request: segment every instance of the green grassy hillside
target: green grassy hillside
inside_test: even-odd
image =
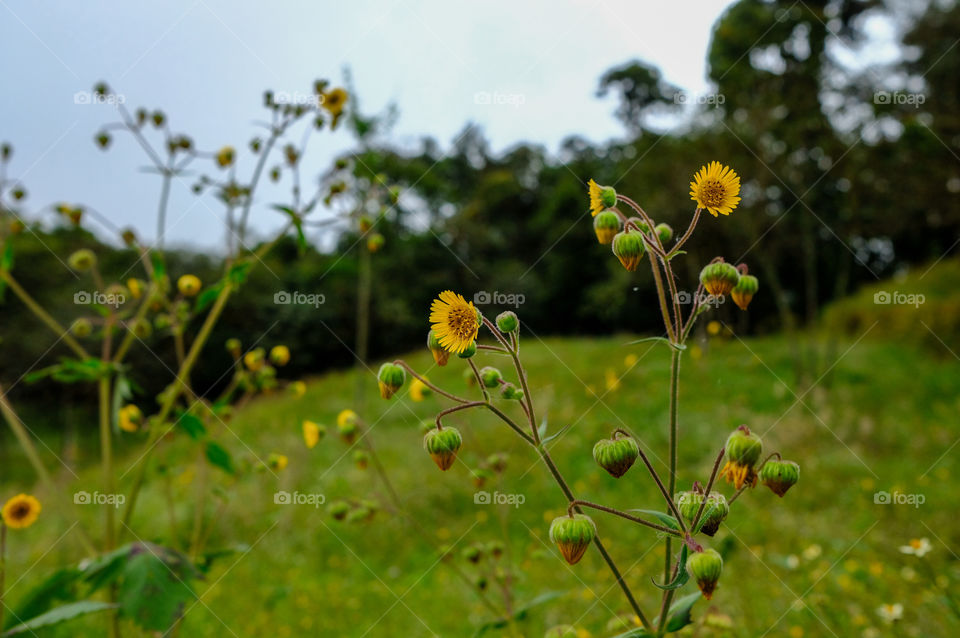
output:
[[[453,545],[452,564],[472,578],[487,577],[490,599],[502,601],[497,574],[513,573],[512,598],[516,606],[550,591],[563,596],[532,609],[514,635],[537,636],[556,623],[576,624],[588,635],[609,635],[607,620],[627,609],[598,555],[591,551],[578,566],[568,568],[547,538],[548,521],[562,510],[563,496],[515,435],[485,413],[449,418],[464,434],[463,462],[442,474],[422,449],[419,423],[447,404],[434,397],[415,403],[407,396],[381,401],[371,372],[363,417],[371,424],[370,435],[405,506],[424,526],[420,532],[385,507],[368,522],[337,522],[324,507],[274,504],[276,490],[323,494],[327,500],[385,498],[374,471],[355,468],[350,448],[334,436],[336,413],[350,404],[355,378],[346,372],[310,380],[305,397],[267,396],[240,412],[218,437],[243,463],[278,451],[291,459],[278,478],[254,470],[235,482],[210,470],[215,492],[228,500],[206,545],[212,549],[249,545],[218,563],[196,590],[202,601],[188,612],[182,636],[325,635],[350,636],[467,636],[490,615],[448,565],[438,561],[437,546]],[[765,446],[801,463],[801,482],[782,500],[764,488],[743,495],[711,545],[726,553],[727,572],[713,600],[696,604],[697,619],[709,609],[732,619],[735,636],[851,636],[882,625],[875,609],[883,603],[903,603],[907,635],[954,636],[957,628],[930,587],[922,563],[896,549],[913,537],[929,537],[942,574],[955,583],[958,565],[945,543],[955,545],[960,535],[954,486],[960,381],[955,362],[898,346],[865,341],[840,348],[830,387],[791,388],[789,348],[780,338],[745,342],[733,337],[696,346],[685,356],[681,394],[681,486],[704,477],[729,431],[743,422],[764,436]],[[570,427],[551,450],[579,497],[627,508],[660,508],[655,489],[638,464],[618,482],[594,465],[590,452],[593,442],[618,426],[631,430],[664,468],[667,354],[663,345],[624,346],[628,339],[524,341],[537,411],[548,416],[551,430]],[[9,599],[11,607],[64,556],[80,556],[69,526],[77,516],[93,527],[100,512],[88,506],[55,507],[51,495],[37,492],[48,506],[37,525],[12,537],[8,582],[15,581]],[[150,481],[133,528],[154,530],[149,540],[165,542],[171,534],[189,535],[196,452],[183,434],[163,443],[157,457],[168,472],[176,532],[172,531],[163,479]],[[655,591],[648,581],[662,568],[662,546],[651,532],[602,515],[595,516],[603,536],[652,617]],[[471,472],[489,453],[508,453],[507,471],[484,489],[524,497],[516,507],[475,504]],[[426,351],[412,354],[409,361],[435,381],[466,394],[459,359],[437,369]],[[497,564],[464,562],[460,552],[472,543],[504,541],[507,551]],[[331,430],[313,451],[303,445],[299,423],[307,418],[326,424]],[[922,506],[874,504],[879,490],[924,495]],[[93,467],[76,478],[60,476],[65,491],[97,489],[99,475]],[[725,635],[722,630],[703,628],[701,635]],[[7,492],[30,486],[6,485]]]

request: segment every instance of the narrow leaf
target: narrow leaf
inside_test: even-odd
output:
[[[37,629],[54,625],[88,614],[116,608],[117,605],[99,601],[79,601],[58,607],[18,625],[3,633],[3,637],[17,635],[27,632],[33,633]]]

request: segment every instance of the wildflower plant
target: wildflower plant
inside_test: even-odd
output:
[[[31,606],[29,615],[19,614],[9,633],[23,633],[97,611],[107,614],[104,635],[116,638],[131,625],[151,635],[177,635],[192,593],[189,583],[212,563],[206,543],[226,501],[224,488],[253,469],[278,475],[288,465],[288,457],[276,450],[235,457],[223,436],[232,413],[254,397],[286,384],[294,397],[306,392],[303,382],[281,382],[276,372],[295,356],[285,344],[246,348],[237,338],[225,343],[232,360],[230,381],[219,395],[207,396],[193,387],[191,376],[231,298],[242,289],[250,273],[282,238],[293,234],[302,252],[307,244],[304,228],[306,224],[324,225],[338,219],[313,220],[345,187],[318,178],[316,190],[302,189],[301,165],[312,131],[333,131],[347,113],[348,92],[319,79],[313,87],[314,99],[298,105],[277,100],[269,90],[263,96],[266,117],[261,134],[242,147],[227,145],[212,151],[200,150],[189,135],[175,131],[162,109],[127,108],[123,100],[104,100],[115,105],[117,118],[93,136],[96,146],[107,152],[118,135],[129,135],[144,152],[150,171],[160,178],[155,243],[143,242],[134,228],[118,228],[104,215],[83,205],[59,203],[38,212],[54,212],[58,223],[80,228],[91,218],[112,229],[136,259],[120,281],[109,281],[94,249],[84,246],[58,258],[82,281],[89,282],[100,295],[79,307],[83,315],[72,318],[66,328],[55,318],[66,313],[44,308],[16,277],[19,236],[28,230],[25,189],[7,175],[12,146],[0,145],[0,302],[13,296],[71,351],[56,364],[25,375],[26,382],[54,382],[94,388],[98,411],[102,481],[97,490],[118,505],[102,507],[102,530],[95,534],[80,520],[74,526],[88,556],[82,568],[69,566],[55,576],[62,591],[35,594],[48,604],[74,599],[61,607]],[[210,192],[223,206],[226,242],[221,272],[213,279],[188,272],[170,272],[164,249],[171,188],[177,184],[189,186],[197,196]],[[196,448],[196,463],[192,470],[193,520],[178,521],[175,507],[169,507],[169,532],[162,547],[140,537],[157,538],[156,523],[141,531],[135,509],[149,482],[169,477],[163,464],[152,472],[154,458],[162,455],[175,436]],[[288,175],[292,184],[289,199],[271,207],[287,218],[279,233],[252,247],[246,243],[256,195],[267,174],[275,182]],[[162,340],[172,344],[175,357],[166,386],[156,397],[143,396],[127,355],[135,348],[147,348]],[[0,408],[50,498],[61,494],[38,453],[34,439],[0,388]],[[34,497],[19,495],[4,506],[2,531],[32,525],[41,507]],[[140,446],[135,464],[121,475],[113,456],[120,437]],[[303,434],[306,444],[315,445],[325,431],[318,425],[304,423]],[[107,84],[98,84],[93,91],[100,97],[115,96]],[[241,158],[253,161],[249,175],[239,167]],[[130,474],[122,489],[119,480]]]
[[[734,266],[718,256],[702,268],[696,294],[686,314],[678,294],[674,262],[696,229],[705,210],[714,217],[729,216],[739,205],[740,178],[733,170],[715,161],[697,171],[690,185],[690,197],[697,203],[687,230],[675,241],[672,228],[656,221],[634,200],[590,179],[588,190],[589,210],[598,242],[608,245],[626,270],[635,272],[644,260],[650,263],[665,334],[635,341],[659,343],[670,349],[669,415],[665,426],[669,435],[668,470],[665,477],[654,467],[641,441],[621,427],[594,445],[592,454],[599,468],[622,481],[639,459],[663,500],[658,508],[623,511],[579,498],[547,445],[565,431],[548,432],[547,419],[538,420],[538,409],[520,351],[522,322],[515,312],[506,312],[492,320],[455,291],[441,291],[430,307],[427,345],[437,366],[460,360],[479,397],[467,398],[434,384],[402,360],[385,363],[378,376],[383,398],[391,399],[409,377],[452,405],[440,411],[425,433],[424,448],[439,468],[447,471],[464,445],[459,431],[443,422],[449,416],[483,408],[491,413],[533,449],[565,497],[567,513],[552,520],[548,534],[568,564],[576,564],[591,545],[597,550],[626,599],[638,624],[620,637],[660,636],[677,631],[691,623],[691,608],[700,597],[713,597],[724,570],[724,559],[716,549],[705,547],[731,512],[731,507],[743,492],[760,484],[782,497],[799,479],[799,466],[775,453],[763,458],[763,441],[745,425],[735,429],[720,448],[706,482],[693,481],[691,490],[680,491],[680,469],[677,464],[680,441],[679,397],[680,361],[695,323],[716,304],[701,303],[706,293],[718,297],[731,295],[739,308],[746,309],[760,288],[757,278],[747,274],[746,265]],[[664,540],[663,581],[651,580],[661,590],[658,614],[647,615],[606,546],[615,542],[615,528],[586,514],[590,509],[647,528]],[[489,355],[509,358],[513,369],[509,375],[479,361]],[[676,593],[692,579],[700,590],[673,601]],[[733,492],[727,497],[718,489],[717,478],[731,482]]]

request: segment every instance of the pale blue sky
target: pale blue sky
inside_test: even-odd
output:
[[[262,117],[261,94],[264,89],[307,92],[315,76],[341,77],[341,70],[349,64],[366,110],[378,109],[394,100],[401,113],[392,140],[407,145],[427,133],[447,145],[469,120],[481,125],[497,150],[522,140],[545,144],[551,151],[567,135],[576,133],[598,142],[621,134],[612,96],[602,100],[594,96],[599,76],[610,67],[637,57],[658,65],[670,82],[692,92],[706,91],[705,58],[711,27],[730,0],[694,0],[670,3],[608,0],[537,0],[470,3],[428,0],[326,2],[284,1],[267,4],[233,0],[169,0],[161,3],[127,2],[0,0],[0,49],[4,95],[0,103],[0,139],[12,141],[16,150],[11,174],[24,177],[31,209],[61,200],[92,205],[120,225],[133,225],[152,238],[158,182],[137,169],[145,163],[130,137],[118,136],[108,154],[96,149],[91,139],[101,124],[114,118],[110,105],[75,104],[74,94],[104,79],[126,98],[127,106],[163,107],[174,129],[191,133],[200,148],[213,149],[229,143],[241,150],[255,133],[252,120]],[[197,204],[183,181],[173,188],[169,237],[175,242],[214,247],[222,237],[221,209],[209,197]],[[349,145],[348,137],[317,136],[309,175],[328,165],[330,156]],[[266,229],[281,220],[263,206],[257,210],[258,228]],[[276,199],[264,190],[260,204]],[[241,153],[241,163],[250,163],[249,154]]]

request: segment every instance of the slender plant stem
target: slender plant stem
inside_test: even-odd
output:
[[[490,400],[489,394],[478,369],[472,358],[468,359],[468,363],[470,367],[474,374],[477,383],[483,395],[485,402],[489,402]]]
[[[488,405],[488,401],[476,401],[469,403],[455,406],[442,410],[436,417],[437,430],[442,429],[442,417],[463,410]]]
[[[167,165],[162,172],[162,178],[161,191],[159,200],[157,220],[157,248],[162,251],[165,242],[166,222],[166,218],[171,182],[173,173],[172,168],[173,157],[171,153],[168,159]]]
[[[678,453],[678,412],[680,351],[674,348],[671,353],[671,360],[669,408],[669,474],[668,478],[669,494],[672,495],[676,489],[676,476]],[[665,632],[670,603],[673,597],[674,590],[667,590],[663,592],[658,632],[661,637]],[[672,562],[672,539],[668,536],[665,541],[664,582],[670,582]],[[683,522],[676,509],[672,497],[667,496],[670,505],[682,526]]]
[[[157,418],[157,422],[146,444],[146,448],[140,458],[127,506],[124,513],[123,522],[125,528],[129,527],[146,473],[150,454],[159,440],[165,433],[163,427],[164,422],[169,415],[181,391],[186,387],[182,380],[188,376],[220,315],[223,310],[232,291],[232,284],[228,282],[223,287],[210,310],[177,374],[178,383],[174,386],[173,390],[169,392]]]
[[[722,448],[717,457],[714,464],[704,492],[704,496],[692,523],[691,529],[696,530],[703,513],[719,470],[720,465],[725,454],[725,448]]]
[[[62,490],[58,489],[40,457],[34,444],[30,434],[8,401],[2,386],[0,386],[0,410],[28,459],[35,472],[52,497],[53,495],[60,494]],[[80,540],[86,551],[91,555],[97,555],[97,550],[85,527],[78,523],[77,528],[80,533]]]
[[[486,406],[520,436],[531,445],[537,447],[538,443],[508,416],[501,410],[491,403],[487,403]]]
[[[675,255],[692,234],[699,220],[701,212],[701,208],[697,207],[689,225],[683,236],[681,236],[667,255],[668,259]]]
[[[420,375],[410,366],[404,361],[399,359],[394,361],[394,364],[402,367],[414,377],[439,394],[458,403],[469,403],[472,401],[457,396],[445,391],[429,381],[424,377]]]
[[[115,479],[113,469],[111,420],[110,397],[110,380],[106,377],[102,377],[99,382],[99,396],[101,461],[105,493],[115,497],[116,490]],[[115,532],[114,515],[116,507],[104,507],[105,514],[104,551],[109,552],[114,549],[114,541]]]
[[[644,463],[659,489],[668,506],[668,510],[676,519],[684,535],[688,532],[684,521],[671,497],[667,487],[665,486],[643,450],[639,448],[639,454],[641,459]]]
[[[0,276],[14,293],[28,308],[39,319],[65,343],[79,357],[85,359],[90,357],[86,350],[74,339],[72,335],[36,302],[19,283],[9,271],[0,269]]]
[[[587,507],[608,513],[645,526],[664,533],[680,537],[682,535],[676,530],[647,521],[639,517],[634,516],[626,512],[599,504],[577,499],[569,504],[568,509],[569,514],[576,507]]]
[[[6,554],[7,526],[0,520],[0,629],[2,629],[4,620],[6,604],[5,603],[5,584],[6,562]]]
[[[728,505],[732,505],[738,498],[747,488],[748,486],[744,484],[728,501]]]
[[[649,632],[653,632],[653,627],[640,608],[633,594],[615,563],[597,535],[593,541],[628,601],[634,612],[640,620],[644,628]],[[569,504],[577,500],[546,449],[541,445],[537,445],[537,450],[552,475],[566,497]],[[578,512],[581,510],[576,508]]]

